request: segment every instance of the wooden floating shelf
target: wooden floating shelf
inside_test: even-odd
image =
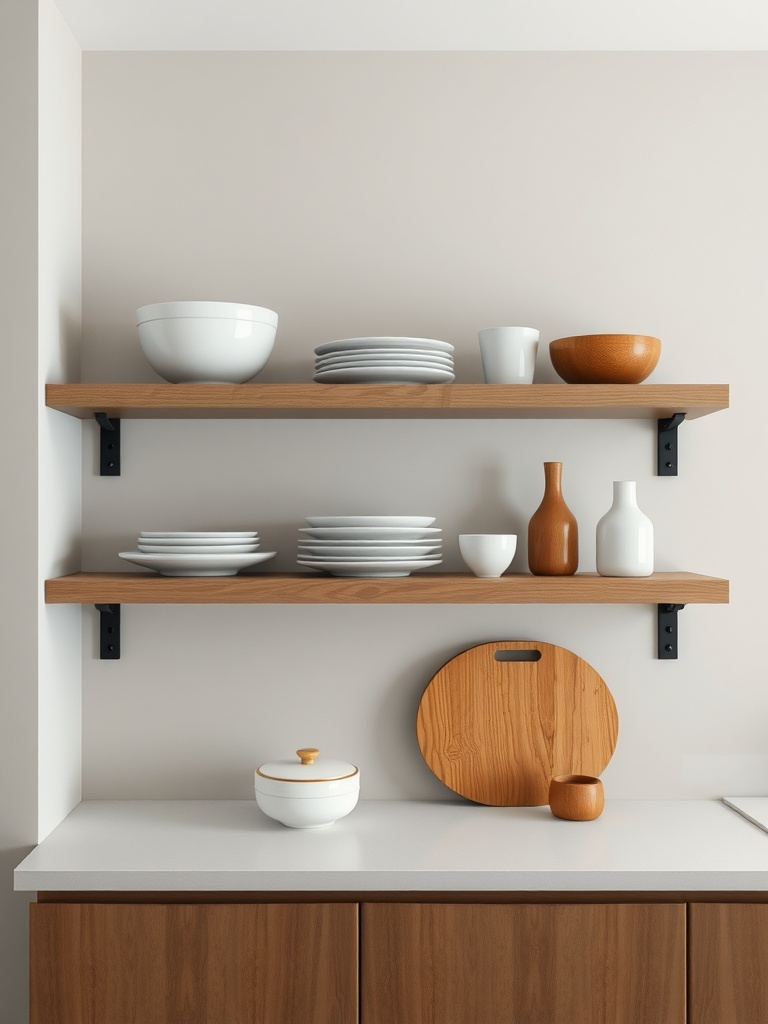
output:
[[[120,422],[124,418],[383,418],[655,419],[657,434],[657,471],[660,476],[678,475],[677,434],[679,423],[729,408],[729,385],[718,384],[582,385],[552,384],[514,385],[459,384],[435,385],[318,384],[308,383],[190,384],[47,384],[46,406],[81,419],[96,419],[100,428],[100,475],[120,476]],[[440,604],[657,604],[659,658],[677,658],[677,612],[689,603],[728,603],[729,581],[690,573],[668,572],[637,579],[601,577],[594,573],[570,577],[536,577],[529,574],[514,574],[486,581],[467,573],[416,574],[400,578],[344,578],[303,573],[262,573],[229,577],[167,577],[146,573],[78,573],[46,581],[45,600],[50,603],[93,603],[99,609],[101,658],[120,658],[120,610],[122,603],[167,604],[312,604],[317,603]]]
[[[548,418],[626,418],[663,419],[683,412],[688,420],[723,410],[729,405],[729,385],[709,384],[570,385],[564,384],[499,385],[474,384],[406,385],[289,383],[211,384],[47,384],[46,406],[85,420],[100,412],[112,418],[220,418],[317,417]]]
[[[124,572],[80,572],[45,581],[45,599],[47,603],[140,604],[281,604],[348,603],[411,604],[421,603],[482,604],[702,604],[729,603],[729,580],[683,572],[660,572],[644,578],[614,578],[585,572],[568,577],[546,577],[512,573],[497,579],[482,579],[468,573],[417,573],[401,578],[350,578],[298,573],[263,573],[225,577],[167,577],[155,574]]]

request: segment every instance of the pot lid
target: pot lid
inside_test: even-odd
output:
[[[265,778],[301,783],[333,781],[353,776],[358,773],[358,768],[351,763],[340,760],[320,757],[318,748],[301,748],[295,752],[299,760],[287,759],[268,762],[258,768],[257,774]]]

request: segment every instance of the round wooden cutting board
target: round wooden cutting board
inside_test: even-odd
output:
[[[618,717],[614,700],[604,681],[589,664],[567,649],[546,643],[519,641],[485,643],[463,652],[446,663],[429,682],[422,696],[417,715],[417,738],[423,757],[434,774],[453,791],[478,803],[500,806],[529,806],[547,804],[550,779],[558,774],[600,775],[614,754],[618,732]]]

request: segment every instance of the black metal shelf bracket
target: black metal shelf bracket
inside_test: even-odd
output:
[[[96,609],[100,612],[100,633],[99,642],[100,660],[120,660],[120,638],[121,608],[120,604],[95,604]]]
[[[95,412],[94,416],[100,428],[100,476],[121,476],[121,445],[120,418],[110,418],[105,412]]]
[[[670,418],[658,420],[657,476],[678,476],[678,428],[685,418],[685,413],[676,413]]]
[[[685,604],[657,604],[658,620],[658,660],[676,660],[678,656],[678,612],[685,608]]]

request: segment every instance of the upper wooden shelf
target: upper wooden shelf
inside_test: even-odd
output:
[[[430,385],[330,385],[313,383],[185,384],[47,384],[45,405],[84,420],[100,412],[114,418],[197,418],[326,417],[565,418],[627,418],[664,419],[680,412],[692,419],[729,408],[729,386],[722,384],[574,385],[560,384],[506,385],[466,384]]]
[[[567,577],[549,577],[510,573],[497,579],[481,579],[469,573],[419,573],[397,578],[346,578],[307,573],[258,573],[225,577],[167,577],[152,573],[128,572],[80,572],[45,581],[46,603],[143,604],[251,604],[375,603],[386,604],[435,603],[500,604],[542,603],[563,604],[656,604],[727,603],[729,599],[729,580],[684,572],[659,572],[644,578],[603,577],[589,572]]]

